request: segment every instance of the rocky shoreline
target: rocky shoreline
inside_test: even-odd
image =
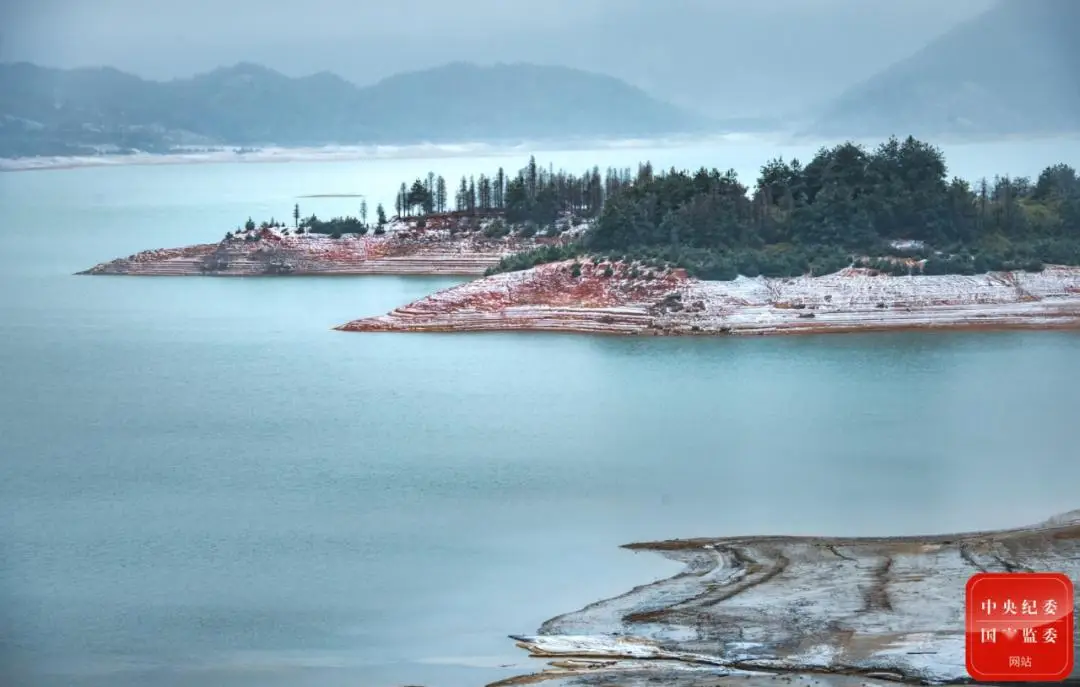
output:
[[[356,320],[337,327],[341,331],[458,332],[473,331],[540,331],[639,335],[789,334],[925,328],[1080,328],[1080,268],[1049,266],[1042,272],[1002,272],[979,275],[887,276],[868,269],[852,268],[821,277],[769,278],[740,278],[729,282],[696,280],[679,269],[656,270],[618,263],[563,261],[522,271],[499,274],[440,291],[384,315]]]
[[[535,247],[548,239],[523,238],[517,235],[491,238],[478,231],[458,231],[444,222],[420,227],[415,222],[393,221],[384,234],[348,235],[336,238],[323,234],[295,234],[276,229],[261,229],[246,236],[238,234],[216,243],[201,244],[178,248],[149,250],[98,265],[77,274],[87,275],[182,276],[375,275],[479,276],[506,256]]]
[[[685,687],[758,684],[753,679],[801,679],[814,684],[951,684],[972,682],[965,668],[964,591],[968,579],[977,572],[1054,571],[1080,578],[1080,513],[1079,509],[1032,526],[1009,530],[916,537],[847,538],[769,536],[667,541],[627,545],[630,550],[655,552],[687,565],[681,573],[548,621],[533,635],[511,637],[532,656],[550,659],[550,667],[540,673],[499,681],[498,687],[550,681],[567,685],[679,685]]]

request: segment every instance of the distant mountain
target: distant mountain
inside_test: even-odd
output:
[[[211,12],[206,2],[140,3],[110,2],[66,3],[62,22],[56,22],[55,0],[0,2],[3,59],[66,67],[109,64],[149,79],[183,78],[246,59],[296,77],[328,69],[363,87],[395,73],[429,68],[460,60],[476,63],[517,62],[564,65],[610,75],[642,88],[656,98],[711,116],[727,118],[802,118],[810,109],[827,103],[843,90],[907,56],[952,27],[992,6],[996,0],[667,0],[546,0],[539,2],[412,0],[402,3],[347,2],[343,0],[286,0],[272,12],[253,10],[261,4],[253,0],[215,4]],[[4,7],[25,6],[25,11],[3,13]]]
[[[1080,0],[1002,0],[996,7],[950,31],[915,54],[846,92],[828,107],[809,133],[848,136],[873,136],[893,134],[948,135],[1050,134],[1080,131],[1080,39]]]
[[[184,146],[242,145],[309,145],[646,136],[699,131],[709,123],[613,78],[568,68],[518,64],[483,66],[461,63],[393,76],[364,89],[327,72],[294,79],[255,64],[243,63],[187,78],[165,82],[149,81],[109,68],[62,70],[18,63],[0,65],[0,156],[58,155],[139,150],[157,153]]]

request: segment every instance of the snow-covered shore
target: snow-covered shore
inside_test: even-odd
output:
[[[337,328],[346,331],[550,331],[643,335],[816,333],[914,328],[1035,328],[1080,327],[1080,268],[1051,266],[1039,273],[1009,272],[970,276],[955,275],[891,277],[854,267],[826,276],[775,279],[742,277],[730,282],[705,281],[689,278],[680,269],[648,274],[622,264],[580,264],[577,277],[573,263],[567,261],[481,279],[432,294],[383,316],[355,320]]]

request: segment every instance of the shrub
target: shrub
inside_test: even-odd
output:
[[[484,236],[491,238],[501,238],[509,235],[510,231],[509,227],[501,219],[497,219],[489,224],[483,231]]]

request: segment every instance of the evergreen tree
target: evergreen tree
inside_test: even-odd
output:
[[[466,176],[462,176],[456,199],[456,209],[460,212],[468,211],[468,181]]]
[[[535,198],[537,189],[538,174],[536,161],[534,156],[530,156],[525,175],[525,186],[529,199]]]
[[[447,208],[447,189],[446,182],[443,176],[439,175],[436,181],[435,200],[435,205],[439,213],[446,212]]]
[[[477,192],[478,196],[477,202],[480,209],[484,211],[491,209],[492,205],[491,192],[491,184],[489,179],[485,175],[481,174],[478,180]]]
[[[493,192],[493,204],[495,208],[502,209],[505,207],[504,202],[505,184],[506,180],[504,171],[502,167],[499,167],[496,173]]]
[[[409,209],[410,213],[414,207],[420,207],[422,212],[430,212],[430,196],[422,180],[418,178],[413,182],[411,189],[407,192],[406,203]]]

